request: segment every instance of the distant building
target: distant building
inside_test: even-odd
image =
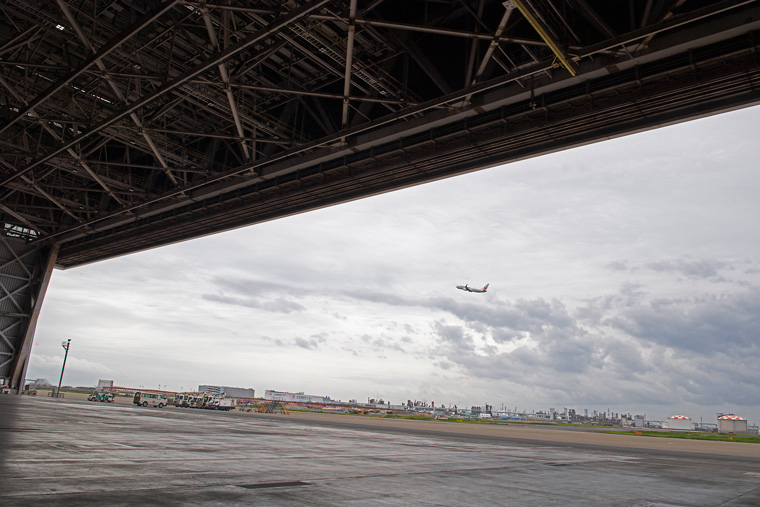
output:
[[[26,384],[28,387],[28,389],[35,389],[47,387],[51,387],[52,385],[48,380],[43,378],[31,380],[26,380]],[[27,388],[25,385],[25,389]]]
[[[98,389],[107,388],[112,388],[115,381],[111,380],[104,380],[100,379],[98,382],[97,387]]]
[[[266,390],[265,392],[264,399],[275,401],[281,401],[301,403],[331,403],[334,401],[330,397],[324,396],[306,395],[302,392],[296,393],[283,392],[272,390]]]
[[[634,425],[634,420],[628,417],[627,415],[623,415],[620,419],[620,426],[625,427],[633,427]]]
[[[251,399],[255,398],[255,390],[251,388],[244,388],[224,386],[200,385],[197,391],[208,394],[223,394],[228,397],[232,398]]]
[[[679,430],[693,430],[693,426],[692,419],[687,416],[681,415],[673,415],[663,422],[662,426],[664,429]]]
[[[718,419],[718,431],[722,433],[727,433],[748,434],[748,424],[745,418],[731,414],[723,414]]]

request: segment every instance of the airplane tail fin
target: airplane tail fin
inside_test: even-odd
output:
[[[487,285],[482,288],[484,289],[482,290],[487,291],[488,287],[489,287],[490,283],[489,284],[485,284]]]

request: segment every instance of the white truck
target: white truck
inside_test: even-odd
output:
[[[216,398],[209,401],[204,408],[215,410],[229,411],[235,408],[235,400],[228,398]]]

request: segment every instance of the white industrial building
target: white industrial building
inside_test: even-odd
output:
[[[673,415],[663,422],[663,428],[674,430],[693,430],[693,425],[692,420],[690,417],[682,415]]]
[[[330,397],[324,396],[306,395],[302,392],[296,393],[283,392],[272,390],[266,390],[265,392],[264,399],[269,400],[302,403],[331,403],[334,401]]]
[[[200,385],[197,391],[208,394],[223,394],[228,397],[232,398],[247,399],[253,399],[255,396],[255,390],[252,388],[243,388],[226,386],[222,386]]]
[[[731,414],[726,414],[718,417],[718,431],[722,433],[728,433],[745,434],[749,433],[747,420],[745,418]]]

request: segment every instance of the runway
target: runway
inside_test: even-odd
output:
[[[565,447],[612,450],[634,452],[650,450],[662,454],[705,454],[713,457],[728,456],[740,459],[744,457],[754,460],[760,459],[760,446],[740,443],[658,438],[646,438],[627,435],[618,435],[601,432],[612,428],[593,428],[561,427],[546,425],[533,425],[517,423],[503,425],[471,424],[455,424],[451,422],[372,418],[368,417],[296,412],[286,416],[269,415],[264,417],[279,419],[286,417],[290,420],[341,427],[346,429],[357,428],[364,430],[398,432],[425,435],[434,435],[471,440],[482,440],[544,445],[560,445]]]
[[[0,395],[0,502],[4,506],[79,505],[451,505],[676,507],[681,506],[760,506],[760,445],[647,438],[513,425],[504,427],[297,413],[286,416],[229,412],[221,413],[168,407],[161,409],[78,401]]]

